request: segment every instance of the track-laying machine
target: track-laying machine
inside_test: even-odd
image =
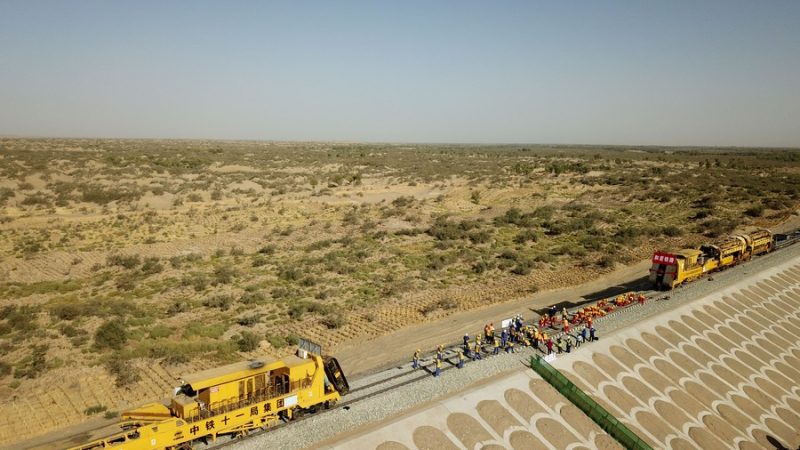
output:
[[[130,450],[155,449],[191,449],[193,441],[215,441],[219,435],[244,435],[258,429],[264,429],[306,413],[333,406],[349,391],[348,383],[336,358],[321,355],[320,346],[302,340],[296,355],[273,361],[245,361],[197,373],[183,378],[169,401],[147,404],[135,409],[121,413],[120,432],[73,448],[72,450],[89,450],[109,448]]]
[[[722,269],[750,259],[754,256],[772,251],[776,246],[776,238],[769,230],[758,230],[751,233],[731,236],[716,242],[702,245],[696,249],[682,249],[674,252],[656,251],[653,256],[649,279],[656,287],[664,289],[672,289],[686,282],[692,281],[707,273]]]

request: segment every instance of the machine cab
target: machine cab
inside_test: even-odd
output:
[[[678,255],[672,253],[660,251],[656,251],[652,258],[652,265],[650,271],[650,281],[658,287],[670,287],[678,272]]]

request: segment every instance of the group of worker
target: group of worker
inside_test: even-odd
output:
[[[593,324],[594,318],[602,317],[618,308],[629,306],[637,301],[642,306],[646,300],[645,294],[629,292],[618,296],[612,301],[604,299],[593,305],[582,308],[570,315],[565,307],[559,312],[555,304],[538,319],[538,326],[524,324],[522,315],[516,314],[507,328],[502,328],[498,336],[493,323],[486,324],[482,332],[477,334],[473,341],[468,334],[464,334],[462,347],[458,351],[458,359],[454,365],[459,369],[463,368],[467,357],[476,360],[482,359],[485,344],[491,347],[490,354],[497,355],[502,352],[516,353],[516,345],[534,348],[546,354],[571,352],[573,347],[579,346],[583,343],[598,340],[597,332]],[[444,347],[439,345],[431,372],[435,378],[441,375],[444,358]],[[420,368],[421,349],[417,349],[413,356],[412,365],[414,369]],[[559,329],[564,332],[554,340],[547,333],[548,328]],[[573,327],[577,328],[572,335]]]
[[[468,333],[463,336],[462,346],[458,350],[457,360],[454,365],[459,369],[463,368],[467,357],[474,361],[482,359],[485,345],[490,347],[489,353],[496,356],[502,352],[509,353],[516,353],[516,346],[531,347],[546,354],[571,352],[573,347],[580,346],[582,343],[599,339],[593,326],[582,326],[580,332],[576,331],[574,335],[570,334],[569,322],[565,314],[562,319],[566,326],[565,332],[554,340],[546,331],[531,325],[525,325],[520,314],[513,318],[509,327],[501,329],[500,334],[496,333],[493,323],[487,323],[482,332],[477,334],[473,340]],[[439,344],[433,363],[433,367],[430,371],[435,378],[440,376],[445,358],[445,351],[443,346]],[[421,368],[421,350],[417,349],[413,356],[412,367],[416,369]]]
[[[538,326],[524,324],[522,316],[518,313],[507,328],[502,328],[498,336],[493,323],[487,323],[481,332],[471,339],[468,333],[464,335],[462,347],[458,351],[457,368],[463,368],[466,359],[479,360],[484,352],[484,346],[490,346],[492,355],[497,355],[502,352],[515,354],[517,345],[534,348],[546,354],[571,352],[573,347],[579,346],[583,343],[598,340],[597,332],[593,323],[595,317],[602,317],[618,308],[629,306],[637,301],[642,306],[646,300],[645,294],[629,292],[618,296],[612,302],[604,298],[593,305],[582,308],[570,315],[565,307],[559,312],[556,306],[552,307],[538,319]],[[440,377],[444,359],[444,347],[439,345],[436,355],[432,372],[434,377]],[[413,356],[412,366],[415,370],[420,368],[421,349],[417,349]],[[564,332],[554,340],[547,333],[548,328]]]
[[[436,356],[433,363],[434,365],[432,372],[434,377],[439,377],[441,373],[444,359],[445,359],[443,345],[438,345]],[[417,349],[414,354],[412,362],[412,368],[417,369],[421,367],[420,361],[421,355],[421,349]],[[458,355],[458,359],[455,366],[459,369],[464,368],[465,358],[464,351],[459,350]]]

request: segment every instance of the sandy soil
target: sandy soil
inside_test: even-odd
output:
[[[491,434],[484,429],[476,419],[469,415],[464,413],[453,413],[448,416],[447,421],[448,427],[466,448],[475,448],[476,444],[492,439]]]
[[[523,425],[518,421],[496,400],[485,400],[478,403],[476,407],[476,410],[481,417],[497,434],[502,435],[507,428]]]
[[[547,412],[539,403],[531,401],[530,397],[521,390],[517,389],[510,389],[505,392],[505,399],[518,415],[527,421],[530,421],[535,414]]]

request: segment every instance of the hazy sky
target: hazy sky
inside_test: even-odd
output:
[[[319,2],[37,1],[0,0],[0,134],[50,136],[148,137],[301,140],[320,140],[775,146],[800,146],[800,1],[518,1],[323,1]]]

